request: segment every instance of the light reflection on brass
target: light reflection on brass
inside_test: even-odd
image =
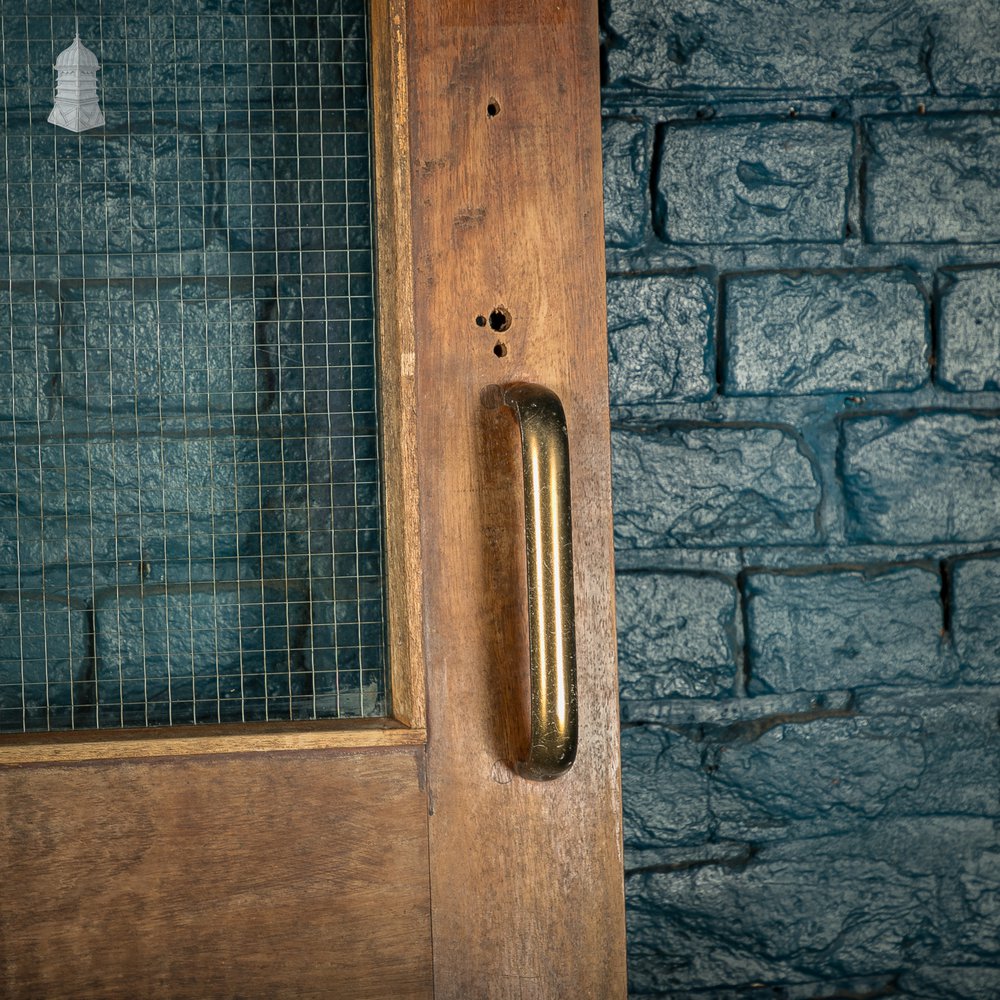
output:
[[[543,387],[527,383],[513,383],[502,387],[502,404],[512,409],[520,427],[523,478],[530,648],[531,708],[531,733],[529,755],[517,765],[519,775],[541,781],[557,777],[567,771],[575,760],[578,738],[572,536],[568,442],[565,415],[557,394]]]

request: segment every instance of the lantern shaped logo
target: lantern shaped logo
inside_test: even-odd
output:
[[[48,119],[50,123],[75,132],[80,132],[104,125],[105,120],[99,105],[97,93],[97,73],[100,68],[97,58],[81,41],[78,29],[73,44],[59,54],[54,67],[57,73],[55,105]]]

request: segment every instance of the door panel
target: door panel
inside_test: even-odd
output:
[[[398,751],[269,753],[183,759],[9,768],[0,772],[0,992],[6,997],[108,996],[119,997],[427,997],[430,991],[429,891],[422,749]]]

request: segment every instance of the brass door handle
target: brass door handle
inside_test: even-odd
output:
[[[520,432],[523,481],[529,635],[530,639],[530,747],[526,758],[517,762],[518,774],[532,780],[550,780],[566,772],[575,761],[578,739],[578,717],[575,652],[575,622],[569,456],[566,420],[561,402],[556,393],[539,385],[520,382],[500,386],[500,404],[509,408],[517,420]]]

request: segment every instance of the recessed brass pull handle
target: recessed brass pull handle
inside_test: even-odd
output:
[[[575,760],[578,738],[578,717],[575,652],[575,620],[568,436],[564,411],[558,395],[544,387],[528,383],[513,383],[500,387],[503,405],[509,407],[519,423],[522,456],[530,657],[530,747],[526,759],[517,762],[518,774],[532,780],[554,779],[568,770]]]

